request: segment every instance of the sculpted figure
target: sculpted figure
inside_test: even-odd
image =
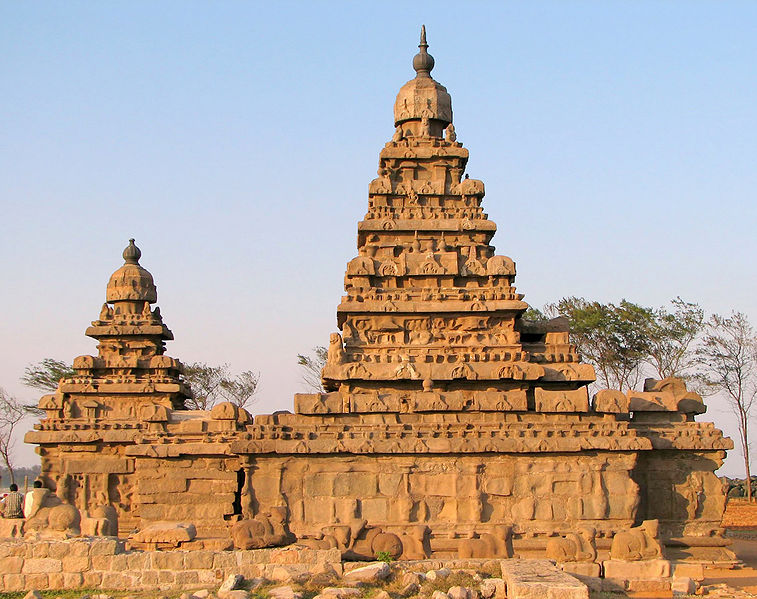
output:
[[[451,122],[447,127],[446,130],[446,137],[447,141],[453,143],[456,141],[457,137],[454,126]]]
[[[658,559],[663,557],[662,548],[658,538],[659,526],[658,520],[646,520],[639,526],[617,533],[613,538],[609,556],[615,560],[636,561]]]
[[[559,538],[552,538],[548,540],[546,548],[546,554],[547,558],[561,563],[568,562],[594,562],[596,558],[597,554],[595,542],[595,529],[588,527],[586,528],[580,528],[577,533],[571,533]]]
[[[512,526],[496,526],[492,533],[484,533],[475,538],[473,530],[469,532],[469,538],[461,539],[458,545],[458,554],[461,559],[476,558],[492,558],[496,557],[509,558],[513,556],[512,537]]]
[[[430,529],[424,524],[410,527],[407,532],[400,537],[403,547],[402,558],[408,560],[427,559],[430,554],[429,537]]]
[[[83,534],[91,536],[118,536],[118,517],[115,508],[111,505],[100,505],[95,507],[89,512],[88,517],[82,519],[81,526]]]
[[[397,535],[390,533],[384,533],[381,528],[367,525],[367,520],[356,519],[347,524],[327,526],[315,537],[299,539],[297,543],[314,548],[328,548],[337,547],[341,550],[343,559],[348,560],[368,561],[375,560],[378,553],[384,553],[395,560],[403,554],[403,543]]]
[[[348,263],[346,273],[349,275],[366,276],[375,274],[375,266],[373,260],[368,256],[359,256],[354,258]]]
[[[231,535],[235,548],[245,550],[286,545],[292,543],[295,539],[288,529],[287,514],[287,507],[274,507],[265,515],[260,514],[253,519],[239,521],[232,526]]]
[[[699,414],[703,413],[707,410],[702,398],[699,394],[687,390],[686,382],[683,379],[675,377],[670,377],[660,380],[651,378],[644,380],[644,392],[665,392],[672,393],[677,404],[677,410],[681,412]]]
[[[392,138],[392,141],[396,143],[402,141],[403,137],[403,133],[402,128],[401,126],[397,126]]]
[[[25,528],[25,536],[31,536],[55,538],[66,538],[80,535],[80,529],[81,515],[78,509],[68,502],[68,492],[69,484],[68,477],[62,477],[58,484],[58,495],[53,494],[47,489],[42,488],[37,490],[43,491],[35,502],[39,506],[31,517],[27,517]]]
[[[421,125],[421,137],[431,137],[430,123],[429,118],[423,115]]]
[[[334,364],[342,364],[345,360],[345,355],[342,338],[339,333],[332,333],[330,336],[330,342],[327,357],[329,363]]]

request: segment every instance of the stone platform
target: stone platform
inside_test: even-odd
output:
[[[338,550],[316,550],[300,548],[277,548],[242,551],[127,551],[124,541],[113,539],[80,539],[29,542],[21,540],[0,541],[0,587],[3,591],[52,590],[87,588],[100,588],[110,590],[183,590],[218,587],[229,575],[240,574],[246,578],[264,577],[269,580],[288,580],[299,575],[309,574],[314,568],[328,565],[338,573],[342,573],[341,555]]]

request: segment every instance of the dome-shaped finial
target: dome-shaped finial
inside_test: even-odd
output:
[[[426,40],[426,34],[425,25],[422,25],[420,37],[420,42],[419,47],[420,51],[413,59],[413,67],[417,74],[417,76],[430,77],[430,73],[434,66],[435,62],[433,57],[427,52],[428,44]]]
[[[135,239],[131,238],[128,245],[123,252],[123,258],[127,264],[138,264],[138,262],[141,257],[141,252],[139,248],[135,245]]]

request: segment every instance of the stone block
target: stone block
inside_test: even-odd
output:
[[[185,567],[188,569],[193,569],[197,570],[204,569],[209,569],[213,567],[213,559],[214,557],[213,552],[207,551],[193,551],[186,554],[184,561]]]
[[[164,585],[162,584],[168,583],[173,584],[175,581],[175,575],[173,571],[169,570],[160,570],[158,573],[158,578],[159,584]]]
[[[572,575],[576,575],[590,577],[599,577],[601,569],[600,564],[589,562],[564,562],[557,565],[564,571]]]
[[[198,584],[199,580],[198,574],[196,570],[184,570],[176,573],[175,582],[176,585],[182,588],[186,588],[189,586],[194,586]]]
[[[250,579],[258,577],[262,574],[263,566],[259,564],[244,564],[237,567],[237,571],[246,579]]]
[[[0,558],[0,574],[18,574],[22,572],[22,567],[24,563],[24,558],[18,557],[12,556],[14,557],[8,557]]]
[[[58,542],[53,542],[49,545],[48,550],[48,557],[57,559],[61,559],[69,555],[72,543],[68,541],[62,541]]]
[[[675,564],[673,572],[673,577],[690,578],[696,581],[701,581],[705,578],[704,571],[704,567],[702,564],[686,563],[680,563]]]
[[[652,593],[667,593],[671,591],[671,579],[647,579],[645,580],[629,580],[627,586],[629,592],[636,593],[643,593],[647,594]]]
[[[384,562],[379,562],[355,569],[348,572],[344,575],[344,579],[355,581],[370,583],[374,583],[374,584],[386,579],[390,574],[390,567]]]
[[[481,596],[485,599],[504,599],[506,595],[505,581],[501,578],[489,578],[483,580],[480,585],[480,590]]]
[[[102,578],[102,588],[107,589],[119,590],[128,588],[128,582],[126,577],[120,572],[104,572]]]
[[[587,586],[568,574],[558,569],[552,562],[545,560],[508,559],[501,562],[502,577],[505,581],[508,599],[589,599],[589,591]]]
[[[64,589],[64,574],[61,572],[54,573],[48,573],[48,589]]]
[[[158,583],[158,572],[155,570],[146,570],[142,572],[141,580],[141,584],[143,588],[147,589],[151,589],[156,587]]]
[[[205,586],[210,585],[214,585],[218,584],[221,580],[223,576],[223,572],[220,570],[198,570],[198,584]]]
[[[47,558],[49,550],[50,545],[50,541],[38,541],[32,543],[30,547],[31,551],[31,556],[28,555],[28,557],[39,558]]]
[[[5,574],[2,576],[3,590],[4,592],[21,591],[25,589],[25,577],[21,574]]]
[[[104,456],[99,454],[96,459],[67,459],[64,461],[65,467],[65,472],[73,474],[91,473],[104,474],[125,474],[134,472],[134,460],[130,459]]]
[[[62,571],[62,565],[61,560],[50,558],[30,558],[25,560],[22,570],[23,574],[46,574]]]
[[[127,569],[132,572],[142,571],[148,567],[151,561],[149,553],[143,552],[132,552],[134,553],[125,554],[127,565]]]
[[[62,567],[63,571],[72,573],[79,572],[83,572],[89,569],[90,565],[90,559],[87,557],[64,557],[62,560]]]
[[[137,483],[137,492],[142,495],[163,493],[182,493],[186,491],[188,482],[186,478],[180,477],[166,479],[160,478],[156,479],[146,478],[140,478]]]
[[[115,556],[111,555],[93,555],[91,558],[91,565],[92,569],[101,572],[110,570],[112,561]]]
[[[111,563],[110,570],[114,572],[123,572],[129,569],[129,565],[128,560],[130,556],[127,554],[120,554],[112,557]]]
[[[90,555],[91,544],[87,541],[83,540],[75,540],[69,544],[69,549],[67,557],[86,557]]]
[[[213,554],[212,559],[212,569],[226,569],[235,567],[237,564],[237,555],[243,554],[248,552],[218,552]]]
[[[63,572],[63,589],[77,589],[83,587],[84,577],[82,572]]]
[[[99,588],[102,582],[103,577],[102,572],[92,571],[91,570],[83,572],[83,586],[86,588]]]
[[[671,590],[673,593],[674,597],[678,595],[693,595],[697,590],[698,585],[692,578],[684,577],[673,578],[671,584]]]
[[[97,539],[92,542],[90,549],[90,556],[114,555],[119,552],[119,542],[113,539]]]
[[[169,551],[167,552],[154,552],[152,555],[152,567],[159,570],[180,570],[184,568],[183,557],[183,552],[177,552]]]
[[[25,589],[44,589],[48,588],[49,580],[48,574],[28,574],[24,576],[24,581]]]
[[[606,578],[629,580],[648,580],[660,578],[666,578],[670,576],[670,562],[667,560],[623,561],[624,560],[607,560],[603,562],[604,574]]]

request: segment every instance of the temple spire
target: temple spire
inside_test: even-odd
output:
[[[138,264],[141,257],[141,251],[135,244],[135,238],[129,239],[129,244],[122,253],[125,263],[132,264]]]
[[[417,74],[416,77],[430,77],[430,73],[434,66],[435,62],[433,57],[427,52],[428,44],[426,40],[426,34],[425,25],[422,25],[421,30],[419,47],[420,51],[413,59],[413,67]]]

